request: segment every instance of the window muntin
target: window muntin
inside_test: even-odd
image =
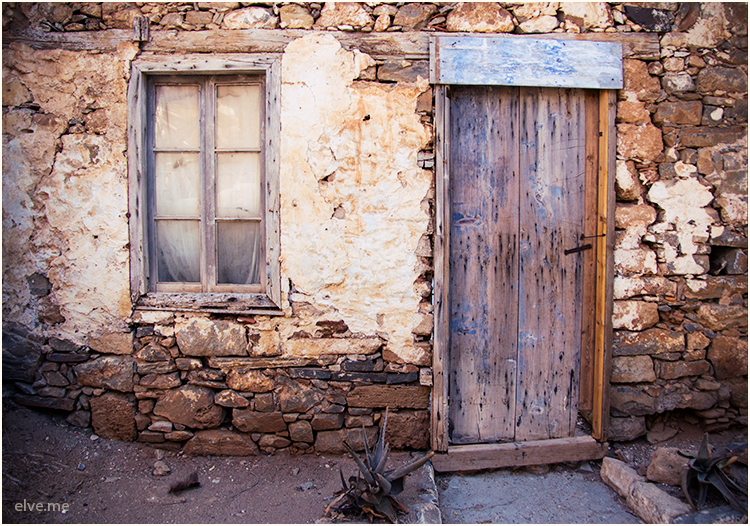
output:
[[[149,202],[150,290],[158,292],[217,292],[264,293],[265,260],[264,211],[263,114],[263,77],[253,75],[211,76],[150,76],[148,87],[148,196]]]

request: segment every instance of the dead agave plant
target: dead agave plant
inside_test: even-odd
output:
[[[681,484],[684,495],[693,509],[700,509],[705,505],[708,490],[710,486],[716,487],[735,511],[747,514],[747,503],[741,501],[739,495],[744,495],[747,501],[747,491],[734,482],[723,470],[738,460],[737,451],[730,451],[723,455],[711,456],[708,441],[708,435],[705,434],[697,454],[681,450],[679,454],[691,458],[688,462],[689,469],[682,476]],[[697,484],[698,488],[698,508],[697,508],[691,494]]]
[[[356,510],[370,515],[370,520],[375,517],[386,518],[392,523],[397,523],[397,510],[407,514],[409,510],[393,498],[403,491],[405,477],[426,463],[435,454],[432,452],[412,462],[391,471],[385,470],[389,454],[389,447],[385,442],[388,409],[386,409],[378,440],[372,452],[369,448],[364,427],[362,431],[365,451],[364,459],[360,458],[351,446],[344,440],[344,444],[360,470],[346,482],[340,466],[340,473],[343,489],[336,493],[337,497],[325,510],[326,515],[333,509],[340,511]]]

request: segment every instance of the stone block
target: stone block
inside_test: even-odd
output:
[[[286,430],[287,426],[280,412],[261,412],[245,409],[234,409],[232,413],[232,422],[235,427],[241,431],[249,433],[273,433]]]
[[[736,327],[747,327],[748,323],[748,310],[744,306],[738,305],[725,305],[704,303],[697,309],[696,314],[699,322],[705,327],[713,331],[719,331]]]
[[[437,8],[434,4],[428,3],[409,3],[399,8],[392,22],[394,26],[400,26],[405,30],[419,30],[425,27],[429,21],[431,16],[437,12]]]
[[[653,117],[655,124],[681,124],[700,125],[702,118],[703,106],[701,101],[679,101],[675,102],[663,102],[658,105],[657,110]]]
[[[75,407],[75,400],[68,398],[59,398],[29,395],[17,395],[19,394],[13,396],[13,401],[23,406],[66,411],[72,411]]]
[[[332,2],[325,4],[318,19],[313,27],[319,29],[336,28],[340,26],[349,26],[353,28],[361,28],[373,25],[373,19],[365,8],[357,2]]]
[[[153,411],[155,415],[164,417],[174,423],[178,423],[193,429],[204,429],[217,427],[224,421],[225,410],[221,407],[214,404],[214,392],[208,388],[191,385],[187,385],[177,389],[168,391],[165,396],[157,401]]]
[[[214,398],[214,403],[223,407],[236,408],[246,408],[250,403],[247,399],[240,395],[236,392],[231,390],[225,390],[216,394]]]
[[[702,93],[711,94],[716,91],[720,91],[740,93],[747,92],[748,87],[747,80],[747,74],[739,69],[720,67],[705,67],[698,74],[696,83],[698,91]]]
[[[103,438],[115,440],[134,441],[138,437],[135,419],[135,402],[122,394],[109,392],[97,397],[91,398],[90,403],[92,425],[96,434]]]
[[[639,227],[645,227],[652,224],[656,220],[657,216],[656,210],[652,206],[645,204],[632,204],[618,203],[615,212],[615,225],[617,229],[627,230]]]
[[[212,357],[223,356],[247,356],[247,340],[244,326],[238,323],[219,320],[211,320],[204,318],[192,318],[185,322],[177,322],[175,330],[176,339],[180,351],[187,356],[208,356]]]
[[[269,413],[274,411],[275,407],[274,402],[274,398],[272,393],[264,393],[262,394],[256,394],[254,397],[254,402],[253,407],[256,411],[265,412]]]
[[[659,320],[658,306],[656,303],[640,301],[625,300],[615,301],[612,320],[614,329],[624,329],[632,331],[642,331],[655,325]]]
[[[203,368],[203,365],[200,359],[192,358],[176,358],[175,361],[176,366],[179,370],[186,371],[198,370]]]
[[[617,150],[618,156],[627,159],[635,159],[643,161],[653,161],[662,152],[663,146],[661,130],[652,125],[640,125],[624,123],[617,125]]]
[[[170,389],[181,385],[180,374],[176,372],[169,374],[150,374],[143,376],[140,380],[139,384],[144,387],[151,389]]]
[[[71,413],[66,419],[67,422],[77,427],[84,428],[89,427],[91,420],[91,415],[90,411],[79,410]]]
[[[97,338],[89,338],[89,347],[93,350],[97,352],[108,354],[129,355],[133,353],[133,335],[131,332],[123,333],[107,333]]]
[[[640,180],[639,174],[633,161],[616,160],[616,193],[618,201],[636,201],[644,194],[644,187]]]
[[[278,17],[273,16],[272,10],[257,6],[254,6],[241,9],[231,11],[225,15],[222,24],[223,28],[231,30],[252,29],[275,29],[278,22]]]
[[[171,360],[167,361],[155,362],[136,362],[136,369],[138,373],[142,375],[155,374],[166,374],[177,371],[176,364]]]
[[[626,499],[628,505],[645,523],[660,524],[666,524],[671,523],[673,519],[679,516],[690,512],[691,508],[684,502],[670,495],[653,484],[645,482],[636,482],[631,492]]]
[[[322,402],[325,398],[325,394],[320,390],[311,386],[306,386],[292,380],[287,380],[278,394],[279,405],[283,413],[304,413]]]
[[[651,76],[648,71],[648,67],[645,61],[631,59],[623,59],[623,72],[624,90],[635,93],[638,100],[648,102],[653,102],[657,100],[661,93],[661,86],[658,77]]]
[[[699,376],[708,373],[710,369],[708,361],[702,360],[687,362],[679,361],[673,362],[659,361],[655,364],[658,377],[666,380],[670,380],[690,376]]]
[[[315,449],[317,453],[340,454],[344,454],[348,453],[343,444],[344,439],[357,451],[364,451],[364,441],[361,429],[353,429],[344,429],[318,432],[315,441]],[[376,442],[378,434],[378,428],[373,426],[365,429],[367,439],[367,443],[371,446]]]
[[[254,456],[259,454],[258,446],[246,435],[228,430],[222,429],[209,430],[199,431],[187,442],[183,448],[184,453],[195,456],[205,456],[209,455],[220,456]]]
[[[701,350],[705,349],[710,345],[711,341],[703,332],[697,331],[687,335],[687,350],[691,351],[696,350]]]
[[[617,356],[612,359],[612,364],[611,383],[628,383],[651,382],[656,380],[653,362],[650,356]]]
[[[680,94],[695,91],[695,84],[690,74],[686,72],[680,72],[678,73],[667,73],[662,76],[662,86],[667,93],[672,94]]]
[[[704,279],[689,279],[685,281],[686,286],[684,292],[686,299],[695,300],[718,299],[724,296],[730,296],[736,294],[747,294],[748,290],[747,276],[705,276]]]
[[[268,392],[274,390],[274,383],[273,379],[268,377],[260,371],[256,370],[230,370],[226,376],[226,382],[228,387],[238,391],[260,393]]]
[[[74,366],[74,368],[79,384],[94,387],[111,389],[123,392],[132,392],[134,385],[133,377],[135,361],[131,357],[117,356],[103,356],[94,360]]]
[[[647,433],[645,422],[645,417],[641,416],[639,417],[628,417],[622,418],[614,417],[610,417],[610,421],[608,435],[608,440],[613,441],[621,441],[625,442],[634,440]]]
[[[430,448],[430,419],[428,411],[400,411],[397,413],[389,413],[386,431],[386,441],[392,449],[397,450],[405,449],[426,450]]]
[[[357,354],[368,355],[373,354],[382,348],[383,341],[379,338],[305,338],[289,339],[281,343],[282,353],[287,356],[310,357],[315,357],[323,355],[350,355]]]
[[[654,328],[642,332],[614,331],[613,352],[613,356],[661,355],[662,354],[681,352],[685,350],[685,341],[683,332]]]
[[[313,429],[310,422],[302,420],[290,423],[288,427],[290,439],[294,442],[302,442],[310,444],[313,443],[314,439]]]
[[[283,6],[279,9],[280,21],[280,29],[311,29],[315,20],[310,13],[305,7],[294,4],[288,4]]]
[[[179,431],[173,431],[164,435],[165,439],[171,441],[179,442],[191,439],[194,435],[191,431],[181,430]]]
[[[463,2],[458,4],[447,16],[446,25],[447,31],[452,32],[508,33],[513,31],[515,27],[512,16],[507,10],[496,3],[485,3]]]
[[[259,447],[264,451],[268,450],[265,448],[279,449],[287,447],[292,443],[289,439],[280,436],[274,435],[264,435],[258,442]]]
[[[388,407],[396,409],[402,408],[413,409],[425,409],[429,407],[430,388],[422,386],[391,386],[374,385],[370,386],[359,386],[354,388],[347,396],[348,406],[353,407],[384,408]]]
[[[140,362],[162,362],[171,361],[172,359],[171,355],[168,350],[157,342],[150,342],[149,344],[143,347],[134,353],[134,358]]]
[[[722,380],[744,376],[748,374],[748,341],[742,339],[720,335],[712,341],[707,353],[707,357],[713,366],[716,378]]]
[[[724,380],[721,382],[723,387],[727,387],[731,390],[730,402],[733,407],[746,408],[748,407],[748,381],[747,377],[739,377]]]
[[[709,127],[701,126],[699,127],[687,127],[679,129],[679,136],[681,144],[685,147],[694,148],[710,147],[722,144],[730,144],[735,142],[741,138],[746,132],[745,128],[740,126],[726,127]]]
[[[632,386],[626,385],[613,385],[610,390],[611,396],[610,400],[612,410],[618,414],[624,416],[641,416],[655,414],[657,407],[657,400],[642,390]]]
[[[655,451],[648,467],[646,477],[650,481],[676,486],[680,486],[682,474],[686,472],[688,468],[688,459],[678,453],[678,448],[659,447]]]
[[[341,429],[345,418],[343,413],[320,413],[313,416],[311,424],[313,430],[318,431]]]
[[[165,437],[163,433],[151,431],[146,430],[139,433],[137,439],[139,442],[150,443],[161,443],[165,442]]]
[[[645,103],[640,101],[619,101],[617,104],[617,122],[621,122],[635,124],[643,124],[651,122],[651,115],[645,107]]]
[[[134,323],[145,325],[153,325],[157,324],[166,325],[174,322],[174,315],[172,312],[158,311],[135,311],[132,318]]]
[[[24,336],[26,335],[3,331],[2,340],[2,375],[4,380],[12,380],[26,382],[34,382],[34,374],[42,361],[42,357],[41,344],[33,339]]]

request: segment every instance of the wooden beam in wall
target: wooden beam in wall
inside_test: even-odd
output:
[[[148,42],[141,43],[141,51],[157,53],[281,53],[290,41],[315,33],[334,35],[346,49],[356,49],[375,58],[396,57],[417,60],[427,60],[429,56],[429,40],[431,36],[451,36],[470,35],[465,33],[414,32],[362,33],[330,31],[248,29],[244,30],[220,30],[186,31],[167,30],[151,31]],[[132,41],[134,31],[117,29],[85,32],[50,32],[30,30],[2,32],[2,47],[7,48],[11,42],[23,43],[35,49],[63,49],[77,51],[94,50],[104,52],[115,51],[118,44],[124,41]],[[623,58],[649,59],[654,60],[660,58],[659,35],[648,33],[586,33],[580,34],[552,33],[532,35],[536,39],[577,40],[586,41],[619,42],[623,48]],[[514,35],[502,34],[504,38],[530,38],[525,35]]]
[[[597,442],[592,436],[577,436],[563,438],[521,442],[456,446],[449,447],[446,453],[438,453],[432,459],[434,470],[440,472],[471,471],[478,470],[572,462],[604,458],[607,453],[609,444]]]

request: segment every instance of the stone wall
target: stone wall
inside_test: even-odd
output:
[[[400,56],[374,58],[341,43],[366,34],[411,32],[548,33],[658,33],[660,50],[624,60],[625,88],[618,93],[614,346],[612,392],[612,438],[631,439],[645,433],[652,416],[682,408],[710,429],[747,422],[747,16],[745,4],[495,3],[175,3],[3,3],[3,380],[14,382],[19,403],[69,411],[69,421],[111,438],[146,441],[203,454],[246,454],[277,450],[341,452],[343,437],[358,443],[362,424],[373,435],[385,407],[391,407],[389,440],[394,448],[429,448],[429,406],[432,353],[433,104],[426,59]],[[291,31],[282,57],[281,160],[281,261],[283,317],[133,312],[128,283],[126,96],[130,62],[145,52],[129,37],[106,49],[68,48],[29,41],[35,30],[110,38],[147,16],[151,33],[209,31],[230,37],[238,29]]]

